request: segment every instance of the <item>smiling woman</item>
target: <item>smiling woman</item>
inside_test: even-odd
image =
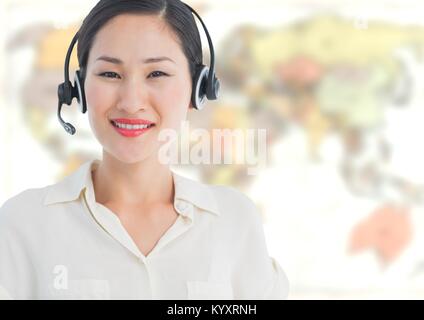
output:
[[[70,105],[74,97],[78,98],[82,112],[88,111],[88,118],[93,133],[103,148],[103,160],[94,159],[84,164],[74,173],[57,183],[43,188],[27,190],[8,200],[0,209],[0,286],[7,295],[19,299],[82,299],[87,298],[116,299],[285,299],[288,294],[288,281],[283,270],[268,254],[259,213],[250,199],[231,187],[207,185],[178,175],[157,158],[162,141],[158,137],[162,130],[178,130],[190,109],[200,109],[205,97],[212,100],[217,98],[219,83],[214,73],[214,58],[209,68],[202,64],[201,42],[193,14],[199,18],[206,31],[213,58],[213,47],[203,22],[194,10],[178,0],[102,0],[89,13],[71,44],[65,64],[69,62],[70,51],[78,39],[79,66],[74,87],[70,84],[65,66],[65,82],[59,86],[59,117],[62,103]]]

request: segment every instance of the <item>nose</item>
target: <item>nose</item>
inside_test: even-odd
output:
[[[125,113],[135,113],[146,108],[148,101],[148,94],[147,90],[142,82],[134,77],[122,82],[119,93],[119,100],[117,106],[117,108]]]

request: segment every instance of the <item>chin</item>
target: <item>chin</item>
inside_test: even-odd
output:
[[[107,156],[112,158],[120,162],[127,164],[135,164],[146,160],[157,155],[149,148],[146,148],[150,150],[146,150],[144,147],[139,147],[139,149],[143,148],[145,150],[136,150],[136,148],[132,147],[125,148],[123,144],[117,147],[119,148],[111,148],[105,149],[105,153],[107,153]]]
[[[112,156],[118,161],[127,164],[134,164],[142,162],[149,158],[148,156],[143,154],[137,155],[130,155],[132,154],[125,155],[121,154],[117,155],[116,154]]]

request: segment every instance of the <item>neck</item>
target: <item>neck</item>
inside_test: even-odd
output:
[[[140,162],[130,164],[122,162],[103,151],[103,159],[98,166],[92,173],[93,186],[95,191],[96,201],[101,204],[112,203],[124,206],[130,206],[135,205],[145,207],[150,207],[163,204],[168,204],[173,202],[174,192],[174,187],[172,173],[167,165],[162,165],[157,161],[153,161],[155,157],[151,157]]]

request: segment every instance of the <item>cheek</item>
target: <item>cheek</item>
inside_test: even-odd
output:
[[[104,119],[103,116],[108,109],[113,105],[114,92],[108,88],[108,89],[94,80],[87,79],[85,85],[85,91],[87,106],[88,115],[89,121],[91,128],[95,131],[99,131],[100,127],[105,125],[105,121],[99,121],[99,119]]]
[[[113,91],[108,88],[104,88],[104,86],[94,80],[87,79],[85,85],[85,89],[86,99],[88,107],[88,111],[92,111],[93,113],[97,113],[107,109],[112,103]]]
[[[190,104],[191,96],[191,85],[187,87],[187,79],[180,79],[178,82],[168,87],[158,94],[160,98],[161,103],[158,103],[162,106],[160,112],[160,116],[164,125],[168,128],[179,129],[181,121],[186,120],[188,109]],[[165,92],[168,94],[163,94]]]

